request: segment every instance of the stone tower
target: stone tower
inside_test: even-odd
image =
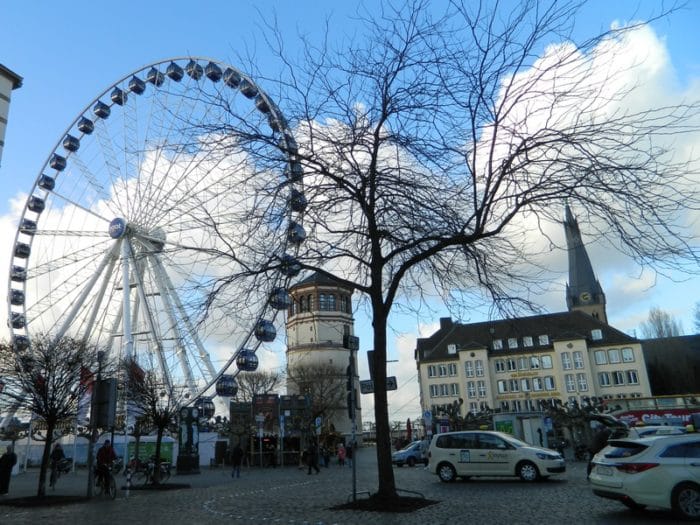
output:
[[[352,430],[352,423],[349,419],[345,394],[346,388],[346,369],[349,363],[350,351],[343,346],[344,336],[354,334],[354,321],[352,313],[352,297],[353,289],[326,275],[315,273],[289,288],[292,302],[286,322],[287,342],[287,366],[290,371],[296,366],[318,366],[325,370],[334,369],[338,371],[337,380],[342,390],[342,403],[332,409],[330,420],[338,433],[349,436]],[[289,394],[303,394],[304,386],[288,379],[287,390]],[[357,409],[356,414],[357,429],[361,429],[361,410]],[[359,393],[359,381],[356,371],[354,379],[355,385]],[[357,372],[357,352],[354,359]],[[359,399],[356,404],[359,408]]]
[[[579,310],[586,313],[607,324],[605,295],[599,282],[596,278],[588,255],[582,240],[578,224],[571,212],[570,208],[566,206],[564,226],[568,251],[569,271],[569,279],[566,289],[566,303],[569,311]]]

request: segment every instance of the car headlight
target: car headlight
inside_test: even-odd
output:
[[[561,459],[561,456],[558,454],[552,454],[541,452],[537,452],[536,455],[539,459],[544,460],[554,460]]]

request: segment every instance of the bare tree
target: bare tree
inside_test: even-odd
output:
[[[657,307],[650,308],[648,320],[644,322],[640,325],[640,329],[644,338],[648,339],[657,338],[673,337],[683,335],[682,323],[674,318],[667,312]]]
[[[418,310],[442,299],[451,310],[464,313],[471,306],[489,301],[498,314],[514,314],[540,308],[532,298],[548,286],[547,257],[559,245],[550,234],[560,221],[567,203],[588,231],[643,266],[659,270],[697,268],[699,259],[692,235],[679,226],[689,210],[698,209],[698,190],[689,161],[673,157],[673,143],[698,130],[699,103],[644,105],[635,95],[641,81],[628,81],[643,59],[621,63],[617,58],[630,55],[630,40],[639,26],[621,26],[576,42],[571,33],[581,2],[527,1],[507,5],[453,1],[440,16],[427,0],[411,0],[397,4],[383,4],[381,13],[358,13],[364,32],[338,44],[305,42],[301,59],[286,56],[285,37],[271,25],[268,42],[286,68],[268,82],[277,82],[281,106],[295,127],[295,141],[283,137],[279,147],[295,157],[286,183],[303,169],[306,206],[303,221],[309,237],[300,247],[298,261],[302,268],[330,275],[361,293],[373,327],[375,419],[377,427],[378,498],[397,498],[392,466],[386,384],[387,328],[391,312],[397,305]],[[242,250],[221,251],[217,256],[231,258],[248,272],[223,277],[211,286],[210,305],[232,282],[279,268],[289,270],[288,261],[270,260],[263,269],[264,239],[248,264],[241,264]],[[251,230],[237,237],[255,244],[255,228],[268,232],[280,213],[269,202],[286,184],[260,185],[259,207],[247,217]],[[235,147],[244,147],[250,136],[231,127],[219,131],[236,138]]]
[[[44,496],[46,491],[46,477],[52,443],[61,435],[71,431],[76,420],[80,401],[88,390],[88,384],[81,380],[96,358],[97,350],[84,342],[67,338],[56,340],[41,336],[34,336],[30,348],[16,352],[12,345],[6,343],[0,344],[0,376],[5,384],[0,394],[0,414],[15,410],[32,414],[37,423],[33,430],[33,437],[44,441],[37,496]]]
[[[344,368],[325,363],[298,365],[288,368],[288,390],[304,395],[308,395],[311,400],[311,407],[310,416],[312,420],[320,416],[326,421],[331,421],[346,405],[346,376]]]
[[[695,331],[696,333],[700,333],[700,302],[699,302],[695,304],[694,317],[694,321]]]
[[[283,377],[281,373],[264,371],[259,370],[254,372],[243,372],[237,375],[238,391],[235,400],[241,402],[251,403],[255,395],[274,392],[281,387]]]
[[[160,484],[161,445],[163,436],[167,429],[176,428],[179,409],[187,402],[188,391],[185,387],[177,386],[164,382],[155,371],[149,370],[144,371],[135,361],[125,360],[123,364],[123,368],[126,381],[126,397],[130,404],[130,409],[141,423],[147,426],[150,424],[156,431],[155,465],[153,473],[153,484]]]

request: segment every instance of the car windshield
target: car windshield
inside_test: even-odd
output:
[[[415,442],[413,443],[411,443],[400,450],[402,451],[410,451],[412,450],[420,444]]]
[[[509,436],[504,436],[505,440],[510,444],[511,444],[517,448],[526,447],[532,446],[525,442],[513,437]]]

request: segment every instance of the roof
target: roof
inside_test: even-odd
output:
[[[0,74],[10,79],[13,83],[13,88],[11,89],[16,89],[22,86],[23,78],[2,64],[0,64]]]
[[[352,290],[352,286],[346,284],[340,280],[330,275],[318,272],[315,272],[296,283],[292,288],[309,285],[341,287]]]
[[[447,346],[454,343],[459,350],[482,348],[492,349],[492,340],[499,339],[503,341],[503,350],[497,350],[499,354],[507,354],[525,350],[530,352],[534,349],[551,348],[553,341],[562,340],[586,339],[590,345],[628,344],[638,342],[638,340],[581,311],[573,311],[468,324],[454,323],[451,318],[441,318],[441,328],[428,338],[417,339],[416,359],[420,360],[449,358]],[[525,335],[533,338],[534,347],[524,347],[522,339]],[[519,345],[517,349],[508,348],[507,340],[516,337]],[[591,331],[597,329],[601,331],[602,339],[593,341]],[[547,335],[550,342],[546,345],[539,345],[539,335]]]

